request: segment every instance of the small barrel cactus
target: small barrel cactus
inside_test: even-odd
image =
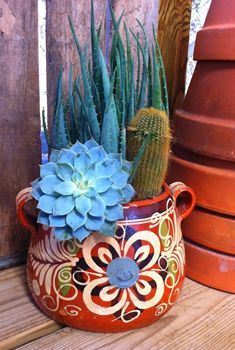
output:
[[[132,120],[128,128],[127,153],[127,160],[133,160],[145,138],[151,134],[151,138],[145,149],[139,164],[132,183],[137,193],[137,199],[145,199],[152,198],[160,193],[166,176],[170,149],[171,135],[169,124],[169,118],[165,112],[151,107],[149,108],[141,109]]]
[[[135,194],[133,187],[127,183],[131,167],[130,162],[122,159],[120,155],[115,153],[107,154],[102,147],[94,139],[90,139],[84,145],[78,142],[69,149],[63,149],[59,151],[53,151],[49,162],[40,167],[40,178],[36,180],[32,183],[32,195],[38,202],[38,209],[40,210],[38,218],[38,223],[53,227],[55,236],[58,240],[65,240],[74,237],[81,241],[85,238],[93,231],[98,231],[105,235],[114,235],[116,230],[116,221],[123,218],[123,209],[122,204],[129,202]]]

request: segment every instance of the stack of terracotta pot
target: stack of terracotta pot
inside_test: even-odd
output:
[[[227,0],[212,0],[212,2],[204,28],[198,33],[194,56],[198,63],[182,108],[176,111],[174,118],[176,143],[170,171],[170,180],[181,180],[194,189],[197,196],[197,206],[194,212],[185,222],[183,230],[186,241],[187,267],[187,273],[190,278],[207,285],[215,288],[235,293],[235,1]]]

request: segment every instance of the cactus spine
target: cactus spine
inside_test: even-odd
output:
[[[161,191],[163,183],[165,179],[168,166],[168,162],[170,149],[171,135],[169,124],[169,119],[165,111],[159,110],[151,107],[149,108],[141,109],[132,120],[128,128],[127,155],[128,160],[133,160],[135,157],[142,143],[147,136],[151,134],[151,139],[145,149],[132,183],[137,193],[137,199],[141,200],[151,198],[158,195]]]

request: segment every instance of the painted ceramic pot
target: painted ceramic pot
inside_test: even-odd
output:
[[[181,221],[191,213],[195,203],[195,196],[193,191],[181,183],[175,183],[169,187],[165,184],[162,194],[154,199],[129,203],[124,208],[124,214],[125,220],[118,222],[118,228],[114,237],[107,237],[95,232],[81,243],[74,239],[66,241],[56,241],[53,235],[53,229],[39,224],[33,224],[29,219],[24,210],[25,204],[32,199],[30,195],[30,189],[22,190],[17,197],[17,214],[23,226],[32,232],[32,238],[28,256],[27,272],[29,288],[36,303],[43,312],[56,321],[66,325],[84,330],[100,332],[114,332],[125,331],[149,325],[167,312],[175,302],[180,294],[185,276],[185,253],[181,230]]]
[[[219,252],[200,245],[194,243],[190,241],[185,240],[186,254],[187,272],[187,276],[192,279],[213,288],[232,293],[235,293],[235,256]]]

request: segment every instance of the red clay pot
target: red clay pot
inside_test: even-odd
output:
[[[196,207],[191,215],[183,222],[182,227],[184,235],[187,238],[202,245],[215,250],[234,255],[235,259],[235,218],[216,214],[214,212],[205,210],[199,207]]]
[[[235,86],[235,62],[203,62],[199,61],[197,65],[187,94],[182,109],[176,110],[174,119],[175,125],[175,137],[178,145],[186,149],[195,153],[222,160],[235,161]],[[211,44],[208,41],[208,46]]]
[[[171,158],[170,171],[168,177],[168,181],[176,181],[180,179],[195,190],[198,206],[224,214],[235,216],[235,163],[228,162],[224,162],[196,155],[196,154],[182,150],[175,146],[174,153]]]
[[[187,244],[188,261],[187,276],[212,287],[233,292],[235,291],[235,255],[228,255],[212,251],[208,248],[198,246],[194,241],[226,253],[234,254],[234,242],[235,198],[235,51],[235,2],[230,0],[212,0],[204,28],[198,33],[194,57],[198,62],[189,89],[182,107],[175,112],[174,123],[176,146],[172,159],[169,178],[171,182],[181,179],[195,190],[197,197],[197,206],[208,209],[210,213],[197,208],[191,219],[185,224],[183,233],[186,237],[190,237],[193,241]]]
[[[206,285],[226,292],[235,293],[235,256],[225,254],[214,251],[202,246],[200,246],[192,242],[185,241],[186,255],[187,272],[187,276],[196,281]]]
[[[171,308],[180,294],[185,276],[184,249],[181,230],[181,221],[191,213],[195,203],[195,196],[192,190],[181,183],[175,183],[169,187],[165,185],[162,194],[154,199],[129,203],[124,208],[124,214],[125,220],[118,222],[118,227],[114,237],[108,237],[94,232],[81,243],[74,239],[63,241],[58,241],[54,238],[53,229],[43,225],[31,223],[23,209],[26,203],[31,200],[30,193],[31,189],[24,190],[17,196],[17,214],[23,226],[32,232],[32,238],[28,256],[27,270],[29,287],[35,302],[42,311],[56,321],[66,325],[84,330],[100,332],[114,332],[125,331],[146,326],[154,322]]]
[[[175,135],[177,139],[177,143],[183,147],[196,153],[223,160],[235,161],[235,91],[234,87],[235,73],[235,4],[230,0],[212,0],[211,6],[203,29],[198,33],[196,42],[194,59],[198,61],[182,110],[177,110],[175,115],[176,125]]]

